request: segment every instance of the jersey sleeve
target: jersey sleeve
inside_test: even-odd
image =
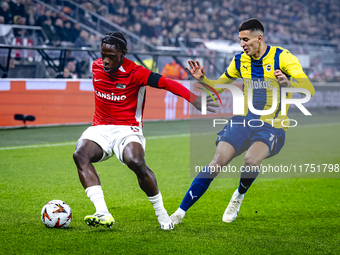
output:
[[[280,55],[280,69],[285,73],[294,78],[297,82],[291,82],[291,87],[308,89],[307,90],[311,93],[311,96],[313,96],[315,92],[315,90],[312,84],[305,73],[304,72],[301,66],[297,57],[292,54],[287,50],[284,50]]]
[[[285,73],[292,77],[295,77],[299,75],[304,73],[302,68],[297,57],[292,54],[287,50],[285,49],[280,55],[280,69]]]
[[[308,90],[311,94],[311,96],[314,96],[315,92],[315,89],[312,84],[308,78],[306,74],[302,73],[294,77],[294,80],[296,80],[296,82],[291,82],[291,87],[299,88],[303,88]]]
[[[161,75],[160,74],[151,72],[148,78],[148,85],[155,88],[164,89],[172,93],[185,99],[189,102],[193,103],[197,98],[197,95],[196,95],[189,90],[184,86],[178,82]]]
[[[240,73],[236,67],[235,57],[234,57],[225,72],[220,76],[218,80],[210,80],[206,77],[199,81],[203,86],[212,92],[216,94],[219,94],[226,90],[224,89],[226,88],[216,88],[215,85],[224,84],[230,84],[236,79],[241,77]]]
[[[148,85],[148,80],[150,73],[152,73],[151,71],[141,66],[137,66],[136,71],[134,75],[134,79],[136,83],[141,84],[139,85],[144,86]]]
[[[234,56],[231,62],[225,72],[225,74],[228,78],[233,79],[240,78],[241,76],[239,72],[236,67],[235,57]]]
[[[226,90],[224,89],[226,88],[216,88],[216,85],[227,84],[232,84],[230,83],[234,82],[235,78],[228,77],[226,74],[227,73],[223,73],[218,80],[210,80],[206,77],[204,75],[204,78],[198,82],[201,84],[206,88],[212,92],[216,94],[216,93],[219,94]]]

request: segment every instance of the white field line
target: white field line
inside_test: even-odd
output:
[[[0,147],[0,150],[9,150],[20,149],[33,148],[50,147],[54,147],[70,145],[76,145],[77,142],[75,141],[73,142],[56,143],[42,144],[30,145],[16,146],[4,147]],[[146,137],[146,140],[164,139],[173,138],[187,137],[194,136],[202,136],[212,134],[214,134],[214,132],[207,132],[203,133],[198,133],[190,135],[190,133],[180,134],[172,135],[154,136],[150,136]]]
[[[0,147],[0,150],[9,150],[20,149],[33,148],[50,147],[62,146],[69,145],[74,145],[77,143],[75,142],[66,142],[64,143],[58,143],[42,144],[30,145],[16,146],[4,147]]]
[[[33,148],[50,147],[54,147],[72,145],[76,145],[76,141],[72,142],[56,143],[41,144],[31,145],[16,146],[4,147],[0,147],[0,151],[3,150],[11,150],[20,149]],[[192,134],[188,133],[182,134],[169,135],[157,136],[150,136],[146,137],[146,140],[164,139],[175,138],[185,137],[196,136],[202,136],[214,134],[216,132],[205,132],[203,133],[196,133]],[[291,127],[291,129],[296,128],[314,128],[325,127],[340,126],[340,122],[336,122],[332,123],[325,123],[315,124],[299,125],[295,127]]]

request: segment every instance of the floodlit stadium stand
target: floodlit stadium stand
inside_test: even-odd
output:
[[[138,56],[138,53],[155,52],[167,53],[168,57],[154,60],[160,72],[167,63],[173,62],[172,55],[178,56],[182,55],[209,56],[210,62],[205,63],[213,73],[222,71],[234,53],[240,51],[237,28],[241,21],[253,17],[260,19],[265,24],[265,40],[271,45],[279,45],[289,49],[297,56],[311,79],[317,81],[340,81],[340,67],[337,60],[340,41],[340,29],[338,25],[340,20],[339,7],[334,0],[319,0],[311,2],[304,0],[258,1],[244,0],[205,1],[165,0],[154,1],[138,0],[129,1],[117,0],[67,0],[20,0],[14,1],[2,0],[0,7],[0,23],[6,24],[0,32],[0,43],[4,45],[29,46],[38,46],[45,45],[54,47],[69,48],[69,51],[47,50],[27,50],[13,49],[10,54],[10,59],[7,59],[9,49],[3,46],[0,50],[1,77],[16,77],[15,73],[30,77],[55,77],[62,74],[65,66],[71,61],[76,69],[71,71],[72,77],[83,78],[91,78],[90,66],[100,45],[100,39],[107,31],[123,31],[128,40],[129,51],[134,52],[133,58],[142,64],[152,56]],[[30,65],[38,67],[40,63],[46,66],[45,71],[35,72],[19,72],[21,66]],[[85,47],[94,51],[74,51],[74,47],[78,48]],[[175,59],[182,66],[187,58]],[[226,61],[217,61],[214,57],[224,57]],[[12,70],[15,65],[16,71]]]

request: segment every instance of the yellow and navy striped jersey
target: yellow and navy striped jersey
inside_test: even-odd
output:
[[[298,59],[287,50],[280,47],[271,46],[267,46],[266,51],[261,58],[255,59],[242,52],[236,55],[231,62],[225,73],[227,77],[234,78],[243,78],[244,83],[243,84],[245,113],[244,115],[252,119],[259,119],[270,124],[274,124],[274,127],[287,129],[282,126],[281,123],[284,119],[288,119],[287,112],[281,113],[281,87],[278,83],[274,74],[275,70],[280,69],[289,79],[302,73],[303,71]],[[271,114],[262,116],[253,114],[252,112],[248,110],[248,89],[253,89],[253,96],[252,100],[254,108],[258,110],[269,110],[272,106],[273,90],[276,86],[277,90],[277,103],[275,111]],[[286,98],[291,98],[293,94],[289,93]],[[289,121],[285,126],[289,125]]]
[[[214,82],[204,78],[204,83],[212,85],[214,88],[214,84],[230,83],[237,78],[243,78],[244,110],[244,116],[251,119],[259,119],[277,128],[283,128],[285,131],[289,125],[289,118],[287,117],[288,105],[284,114],[281,110],[281,88],[274,74],[275,70],[280,69],[292,82],[292,78],[301,77],[306,77],[308,81],[307,84],[292,83],[292,87],[304,87],[310,91],[313,96],[314,92],[314,88],[303,71],[298,59],[286,49],[275,46],[267,46],[265,53],[258,59],[253,58],[242,52],[234,56],[225,73],[221,76],[219,80]],[[257,115],[251,112],[248,106],[248,90],[252,88],[252,101],[253,107],[257,110],[268,110],[275,106],[275,111],[268,115]],[[276,88],[277,98],[277,104],[273,107],[273,88]],[[292,93],[287,93],[286,96],[288,99],[292,97]],[[219,94],[226,89],[216,89]],[[281,125],[282,121],[284,121],[284,126]]]

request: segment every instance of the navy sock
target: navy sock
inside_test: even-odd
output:
[[[184,197],[180,206],[182,210],[186,211],[203,195],[208,188],[210,184],[217,175],[216,173],[210,173],[210,168],[208,164],[200,173],[196,176],[187,192]]]
[[[242,194],[246,193],[249,188],[258,175],[260,170],[260,167],[258,167],[256,171],[246,171],[245,167],[243,167],[241,174],[241,176],[238,190],[240,194]]]

